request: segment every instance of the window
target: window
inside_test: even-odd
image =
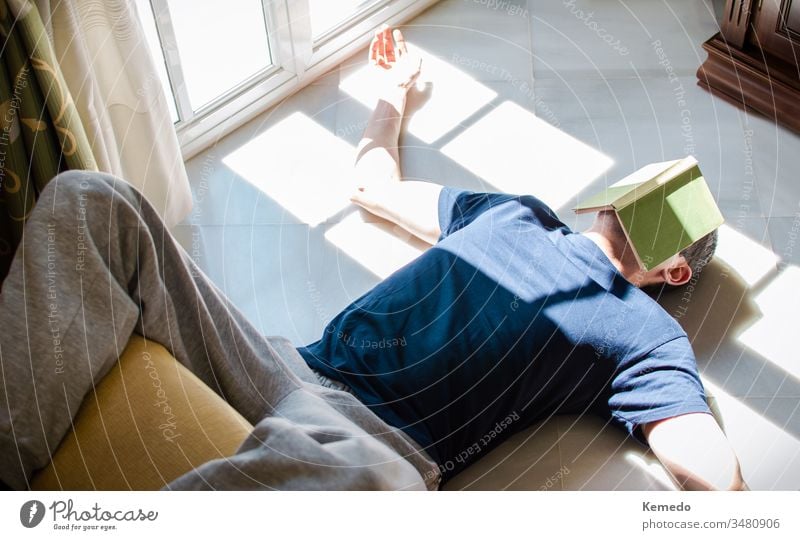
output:
[[[309,0],[310,18],[310,24],[312,33],[312,37],[316,40],[323,38],[328,31],[333,30],[351,17],[356,16],[361,12],[375,4],[379,4],[380,0],[339,0],[335,1],[327,0]]]
[[[156,61],[157,71],[170,105],[170,109],[183,152],[187,158],[328,70],[368,42],[374,29],[383,23],[396,24],[413,16],[437,0],[237,0],[135,0],[146,38]]]

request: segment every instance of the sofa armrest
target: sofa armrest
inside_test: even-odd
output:
[[[159,489],[178,477],[208,461],[233,455],[253,428],[238,412],[182,365],[161,345],[134,334],[129,341],[118,362],[83,402],[73,422],[73,428],[61,442],[48,465],[34,476],[31,488],[39,490],[150,490]]]

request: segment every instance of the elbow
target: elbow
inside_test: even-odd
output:
[[[715,487],[712,489],[720,491],[749,491],[749,488],[744,480],[740,476],[733,479],[727,486]]]
[[[688,474],[675,475],[681,489],[688,491],[749,491],[749,487],[744,480],[737,460],[723,473],[720,471],[714,478],[702,477],[696,475]]]
[[[741,469],[738,460],[734,459],[733,472],[728,483],[722,490],[727,491],[749,491],[749,488],[743,478],[741,473]]]
[[[733,480],[726,491],[750,491],[749,487],[742,477],[740,468],[737,462],[736,473]]]

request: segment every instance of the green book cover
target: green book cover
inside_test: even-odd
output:
[[[720,226],[724,220],[694,157],[689,156],[684,159],[648,165],[583,202],[574,209],[578,213],[605,210],[614,210],[641,267],[650,270],[667,260]]]

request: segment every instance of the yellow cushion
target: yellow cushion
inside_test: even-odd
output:
[[[118,362],[83,403],[75,419],[73,429],[60,444],[50,464],[35,475],[31,487],[38,490],[151,490],[159,488],[205,462],[234,454],[253,427],[220,397],[181,364],[161,345],[133,335]]]

